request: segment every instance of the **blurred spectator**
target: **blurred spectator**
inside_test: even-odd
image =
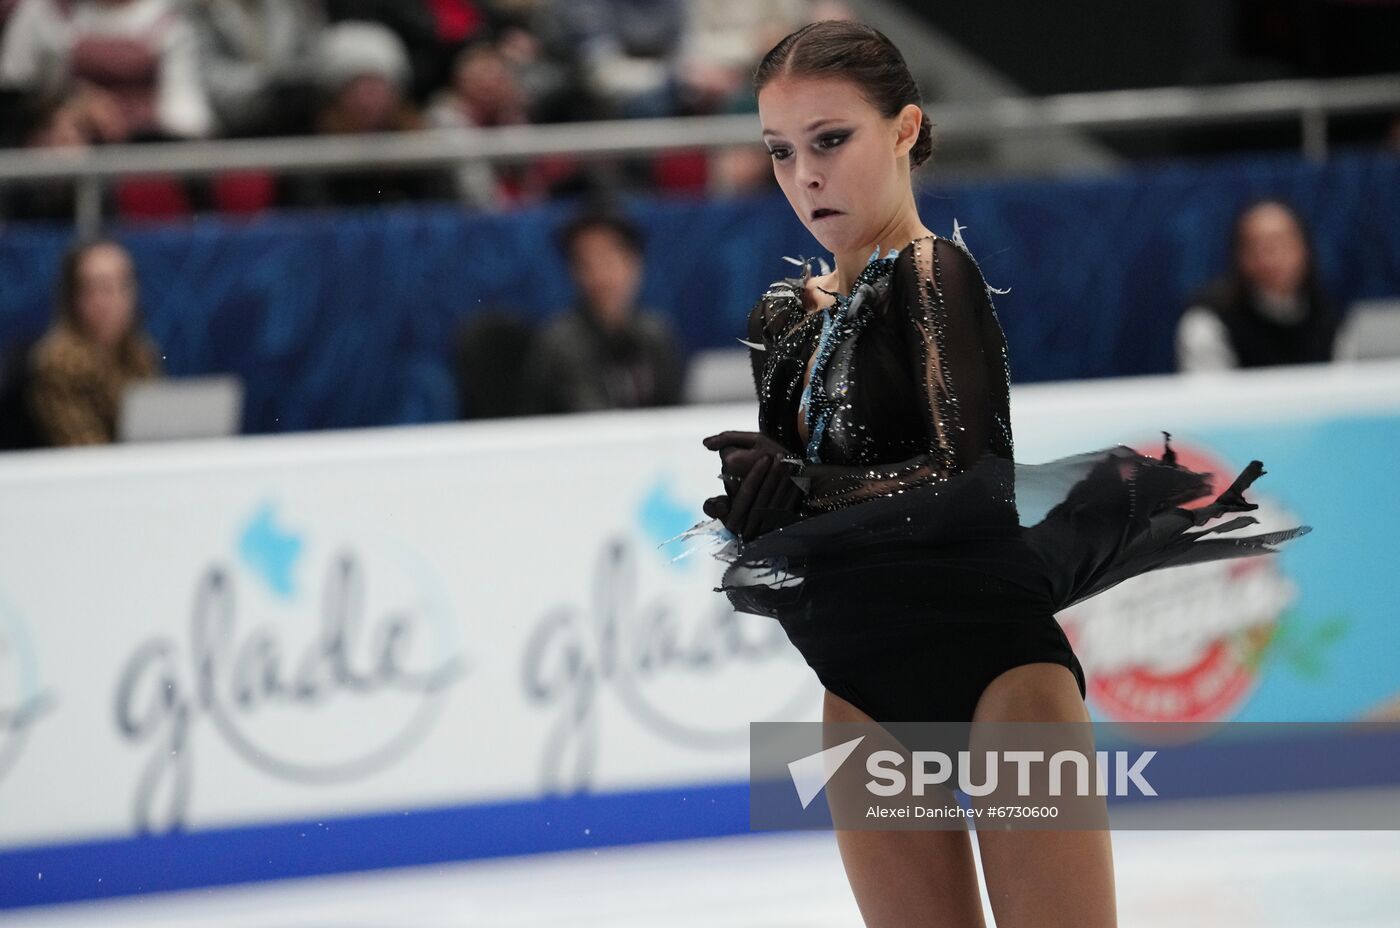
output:
[[[523,96],[505,59],[491,43],[483,41],[466,47],[458,56],[451,85],[437,96],[428,112],[428,123],[435,128],[473,128],[520,124],[526,121]],[[476,162],[457,169],[457,192],[463,202],[478,208],[491,208],[522,193],[520,186],[522,175],[519,170],[502,172],[490,163]],[[503,176],[510,178],[510,189],[503,185]]]
[[[317,116],[318,130],[331,133],[348,132],[355,133],[419,129],[424,125],[417,112],[404,98],[410,71],[403,44],[388,28],[371,22],[344,22],[328,28],[321,36],[316,55],[316,81],[326,103]]]
[[[574,309],[550,322],[539,334],[524,368],[524,407],[527,412],[546,413],[672,405],[680,402],[685,364],[670,324],[663,316],[640,309],[636,302],[643,276],[644,246],[640,231],[624,218],[596,211],[576,218],[564,230],[560,239],[579,295]]]
[[[535,326],[517,313],[504,308],[479,306],[459,323],[453,345],[453,371],[457,388],[459,417],[463,419],[490,418],[521,415],[524,410],[523,374],[536,334]]]
[[[422,130],[427,123],[405,97],[409,71],[407,55],[397,36],[384,25],[370,22],[342,22],[329,27],[321,35],[315,58],[315,73],[321,104],[314,121],[318,134],[366,134]],[[452,198],[452,178],[440,170],[370,170],[299,178],[292,186],[292,199],[304,206],[350,206]]]
[[[421,67],[423,86],[428,93],[449,82],[456,57],[468,44],[485,39],[493,32],[489,3],[482,3],[475,0],[428,0],[428,6],[433,18],[435,44],[425,58]]]
[[[121,138],[126,120],[112,96],[98,89],[82,86],[62,97],[29,96],[5,116],[12,140],[25,148],[49,150],[81,148]],[[191,210],[191,186],[178,177],[158,176],[123,177],[104,186],[100,207],[102,215],[120,214],[124,219],[169,218],[187,215]],[[69,180],[42,180],[0,186],[0,216],[16,220],[73,221],[76,209],[75,185]]]
[[[725,101],[739,93],[750,92],[750,77],[759,60],[778,41],[804,23],[811,5],[809,0],[692,0],[687,5],[688,14],[684,46],[681,51],[681,79],[687,98],[687,109],[692,112],[712,112],[723,107]]]
[[[466,47],[456,58],[451,84],[439,94],[430,112],[433,123],[441,127],[478,127],[519,124],[526,121],[523,95],[505,58],[491,42],[483,41]]]
[[[589,91],[602,105],[601,115],[615,117],[657,117],[675,114],[677,108],[675,80],[676,58],[685,34],[686,12],[682,0],[555,0],[550,12],[538,21],[542,34],[556,54],[571,57]]]
[[[29,390],[31,409],[43,439],[54,446],[113,442],[124,388],[133,381],[162,375],[159,349],[143,331],[138,306],[137,284],[131,257],[123,246],[106,239],[78,244],[63,259],[55,320],[32,352]]]
[[[223,135],[304,134],[309,128],[312,56],[316,36],[326,23],[320,0],[188,0],[189,16],[199,42],[202,74]]]
[[[412,76],[406,86],[406,91],[415,102],[425,100],[432,92],[448,83],[453,59],[464,44],[490,34],[490,24],[486,7],[475,0],[325,0],[331,21],[373,21],[389,27],[403,43],[411,65]]]
[[[715,150],[710,153],[707,174],[707,196],[714,198],[730,198],[751,197],[761,193],[778,189],[773,169],[772,157],[763,145],[736,145]]]
[[[551,56],[529,23],[530,18],[544,3],[540,1],[508,7],[496,4],[498,24],[496,47],[509,66],[525,98],[529,122],[563,122],[581,118],[587,112],[587,104],[580,104],[580,93],[567,61]]]
[[[0,48],[0,85],[15,87],[43,97],[61,96],[77,90],[107,97],[121,119],[107,129],[111,141],[208,136],[213,127],[213,117],[199,73],[195,38],[183,13],[172,0],[21,0],[10,17]]]
[[[777,41],[805,22],[812,5],[810,0],[692,0],[688,5],[686,48],[688,54],[719,66],[742,69],[750,67]],[[768,47],[758,48],[764,41]]]
[[[1231,271],[1207,285],[1179,321],[1176,338],[1178,370],[1199,371],[1331,361],[1338,324],[1330,304],[1320,286],[1311,241],[1302,218],[1286,203],[1271,198],[1252,202],[1238,214],[1232,230]]]
[[[698,0],[689,5],[690,17],[679,77],[685,113],[757,113],[757,102],[751,86],[751,73],[765,54],[786,35],[809,22],[821,19],[853,19],[845,3],[805,0]],[[710,150],[706,159],[703,194],[710,197],[744,197],[763,193],[776,188],[771,159],[765,147],[754,143]]]
[[[521,44],[537,44],[525,33],[513,29],[509,38],[495,43],[485,40],[467,45],[457,57],[452,84],[437,95],[428,114],[429,124],[435,128],[466,128],[506,126],[528,122],[527,95],[518,77],[524,72],[508,55],[521,55]],[[480,209],[544,199],[577,179],[581,164],[568,154],[537,157],[523,164],[493,165],[484,163],[468,164],[457,169],[458,196],[465,203]]]
[[[71,149],[85,147],[103,137],[105,124],[120,117],[114,114],[110,98],[79,91],[65,98],[30,97],[22,100],[7,114],[9,140],[30,149]],[[72,182],[61,181],[35,181],[0,186],[0,215],[13,220],[71,220],[75,211],[75,192]]]

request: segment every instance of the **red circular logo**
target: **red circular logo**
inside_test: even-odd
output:
[[[1112,719],[1131,722],[1154,721],[1195,722],[1223,720],[1231,715],[1249,695],[1257,678],[1258,658],[1276,630],[1280,614],[1293,597],[1294,589],[1271,556],[1262,555],[1163,569],[1138,576],[1064,611],[1058,618],[1085,668],[1088,693],[1097,708]],[[1207,505],[1233,481],[1237,471],[1207,452],[1173,443],[1178,465],[1212,475],[1210,494],[1183,507],[1194,508]]]

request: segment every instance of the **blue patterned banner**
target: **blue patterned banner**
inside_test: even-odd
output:
[[[281,215],[250,222],[204,217],[190,224],[126,227],[119,234],[135,253],[150,328],[165,350],[172,374],[235,371],[248,382],[245,431],[265,432],[447,420],[456,416],[450,338],[461,319],[484,308],[505,309],[539,320],[566,307],[573,292],[553,237],[569,208],[560,204],[506,216],[471,215],[451,207]],[[1316,230],[1321,276],[1337,304],[1400,293],[1400,157],[1369,152],[1340,154],[1320,165],[1287,155],[1160,165],[1109,177],[948,185],[933,180],[922,201],[924,219],[935,231],[950,236],[956,218],[991,284],[1011,291],[997,300],[1008,335],[1014,381],[1029,382],[1169,371],[1175,322],[1193,290],[1223,267],[1228,224],[1235,210],[1253,195],[1277,195],[1294,202]],[[631,205],[649,240],[644,302],[672,316],[688,349],[734,344],[752,303],[769,282],[792,271],[781,256],[816,256],[817,246],[778,194],[756,200],[698,203],[646,200]],[[65,229],[13,226],[0,231],[0,349],[36,336],[47,322],[58,259],[69,238]]]

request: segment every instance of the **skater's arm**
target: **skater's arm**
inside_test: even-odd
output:
[[[904,460],[867,466],[812,464],[804,466],[801,476],[810,481],[805,507],[815,511],[832,509],[915,486],[942,481],[969,468],[985,454],[1012,457],[1004,335],[994,313],[986,283],[971,256],[960,246],[942,237],[919,240],[902,254],[892,272],[889,311],[899,313],[906,321],[910,363],[923,415],[922,451]]]

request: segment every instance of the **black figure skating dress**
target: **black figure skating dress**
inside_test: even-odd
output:
[[[798,521],[743,542],[711,520],[686,535],[715,532],[726,544],[715,554],[727,563],[721,588],[737,610],[776,618],[824,685],[880,722],[970,721],[981,692],[1002,670],[1044,660],[1068,666],[1085,695],[1083,672],[1054,614],[1146,570],[1269,552],[1310,527],[1238,537],[1254,516],[1219,517],[1256,508],[1241,493],[1264,469],[1255,460],[1210,504],[1188,510],[1181,505],[1210,495],[1212,476],[1177,466],[1168,441],[1158,459],[1119,445],[1034,465],[1014,462],[1005,339],[986,284],[955,223],[953,240],[933,235],[871,260],[852,289],[827,310],[808,307],[802,295],[810,272],[772,285],[750,313],[748,338],[759,401],[759,431],[782,445],[803,468],[795,478],[806,493]]]

